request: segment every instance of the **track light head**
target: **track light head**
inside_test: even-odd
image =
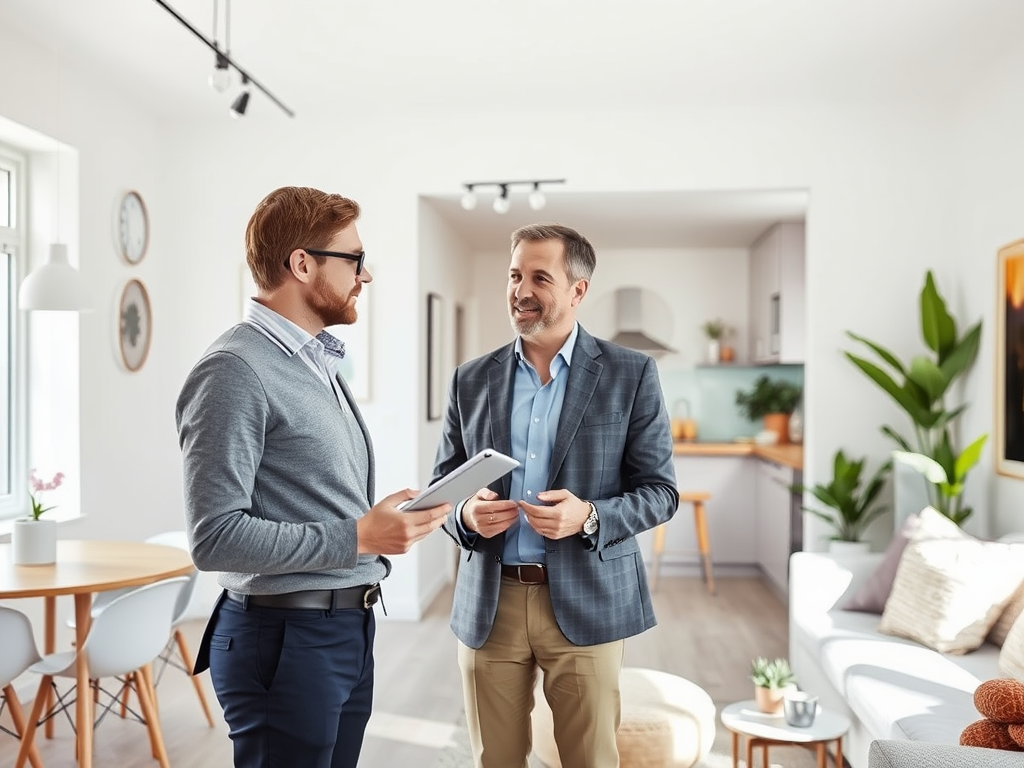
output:
[[[466,191],[460,200],[461,206],[465,211],[470,211],[476,208],[477,200],[472,184],[466,184]]]
[[[531,209],[535,211],[538,211],[544,208],[546,204],[546,198],[544,194],[540,189],[540,182],[534,182],[534,188],[528,198],[528,202]]]
[[[499,214],[506,214],[510,209],[511,203],[508,197],[508,188],[506,184],[500,184],[501,192],[499,196],[494,199],[493,206],[494,211]]]
[[[230,108],[230,113],[233,118],[239,119],[245,115],[250,96],[250,90],[248,86],[248,78],[243,74],[242,82],[243,86],[243,90],[234,101]]]
[[[218,93],[224,93],[231,85],[231,77],[228,60],[223,53],[218,50],[215,60],[215,68],[210,74],[208,80],[210,87]]]

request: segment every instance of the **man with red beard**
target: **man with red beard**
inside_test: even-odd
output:
[[[443,526],[464,552],[458,573],[451,625],[460,642],[458,650],[472,751],[478,768],[526,768],[531,743],[530,718],[538,669],[544,673],[543,692],[553,713],[554,734],[563,768],[617,768],[616,733],[620,717],[619,675],[625,639],[656,624],[636,534],[670,520],[678,504],[669,421],[654,359],[589,335],[576,320],[577,308],[586,295],[597,258],[589,241],[565,225],[527,225],[513,233],[507,293],[509,314],[517,339],[504,347],[458,367],[452,379],[443,434],[435,461],[434,479],[440,478],[482,449],[493,448],[519,460],[517,469],[458,505]]]
[[[442,524],[451,504],[416,512],[401,512],[396,506],[416,495],[411,489],[400,490],[374,504],[374,457],[369,434],[336,361],[344,352],[343,344],[323,329],[356,322],[358,296],[372,280],[355,222],[360,212],[355,201],[309,188],[285,187],[270,193],[256,208],[245,231],[247,262],[259,292],[248,304],[245,320],[219,336],[188,375],[177,401],[176,420],[183,457],[186,525],[192,556],[199,570],[218,571],[223,592],[214,609],[197,656],[195,673],[208,668],[232,738],[235,768],[355,768],[372,704],[374,612],[390,563],[383,555],[402,553]]]

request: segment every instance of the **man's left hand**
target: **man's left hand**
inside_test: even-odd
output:
[[[549,539],[556,540],[580,534],[584,524],[590,513],[590,503],[580,499],[566,489],[560,489],[541,492],[537,494],[537,500],[546,503],[542,505],[530,504],[524,501],[519,501],[519,505],[526,515],[529,523],[536,532]]]

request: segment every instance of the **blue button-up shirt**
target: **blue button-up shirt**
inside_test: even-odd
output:
[[[523,355],[521,338],[517,338],[514,349],[517,360],[511,410],[511,455],[521,463],[511,473],[510,498],[534,504],[542,504],[536,498],[537,494],[548,489],[547,485],[553,448],[565,393],[571,360],[578,333],[578,324],[574,324],[573,330],[550,364],[550,381],[542,385],[538,372]],[[519,519],[507,530],[502,561],[507,564],[546,563],[543,537],[528,525],[524,511],[519,509]]]

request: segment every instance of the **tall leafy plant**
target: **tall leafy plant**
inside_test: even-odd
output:
[[[988,435],[984,434],[958,452],[952,430],[955,420],[967,408],[967,403],[946,407],[947,395],[952,384],[969,369],[976,357],[980,341],[982,322],[977,322],[960,337],[955,319],[950,315],[929,269],[920,296],[921,331],[928,353],[914,356],[906,365],[886,348],[848,330],[850,338],[868,347],[880,360],[880,365],[847,351],[846,357],[895,401],[910,419],[913,429],[912,438],[908,439],[887,424],[880,429],[900,447],[894,455],[922,473],[929,482],[929,502],[937,509],[959,525],[972,514],[972,509],[964,505],[962,494],[968,472],[977,464]]]

